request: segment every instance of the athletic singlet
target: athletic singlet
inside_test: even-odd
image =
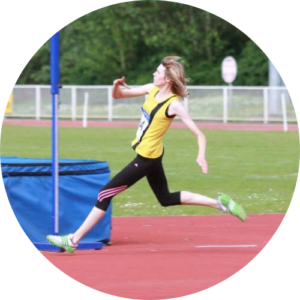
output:
[[[136,133],[136,138],[132,142],[132,146],[135,151],[140,155],[147,158],[156,158],[160,157],[163,153],[163,146],[162,139],[164,134],[167,130],[172,122],[175,116],[170,116],[167,114],[167,110],[172,101],[178,100],[177,94],[172,94],[167,98],[161,101],[155,100],[155,96],[159,91],[158,87],[154,86],[154,88],[150,91],[147,99],[144,103],[141,109],[142,113],[141,120]]]

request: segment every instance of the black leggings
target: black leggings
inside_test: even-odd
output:
[[[100,209],[106,211],[111,200],[114,196],[125,190],[141,179],[146,176],[149,184],[160,204],[165,207],[168,206],[179,205],[181,204],[180,197],[180,192],[170,193],[168,187],[167,181],[162,164],[162,160],[163,154],[161,157],[154,159],[150,159],[137,155],[135,159],[131,162],[101,189],[98,195],[98,198],[95,206]]]

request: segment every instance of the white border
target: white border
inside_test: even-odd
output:
[[[92,11],[121,1],[90,0],[86,1],[64,1],[16,0],[14,1],[2,1],[0,5],[1,16],[0,23],[1,33],[0,64],[1,68],[0,81],[1,109],[0,114],[3,118],[5,107],[11,91],[20,73],[36,51],[57,31],[79,17]],[[284,1],[275,0],[271,1],[254,0],[250,1],[230,0],[225,1],[219,0],[191,1],[172,1],[191,5],[208,11],[228,21],[240,29],[256,42],[273,62],[285,82],[293,101],[297,114],[299,114],[299,58],[300,48],[299,33],[300,23],[297,1],[288,0]],[[268,244],[255,259],[239,272],[225,281],[212,288],[184,298],[193,299],[216,299],[220,297],[224,299],[269,299],[273,297],[277,299],[294,299],[299,298],[300,241],[299,236],[299,183],[286,217],[279,229]],[[27,297],[31,299],[75,298],[96,299],[102,298],[111,299],[116,297],[103,294],[78,283],[56,269],[53,265],[37,252],[22,231],[12,211],[1,182],[0,220],[1,240],[0,270],[2,277],[0,293],[12,299]]]

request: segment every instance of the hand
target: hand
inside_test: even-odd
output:
[[[202,172],[206,174],[208,173],[208,166],[206,161],[205,158],[197,157],[196,161],[201,168],[202,168]]]
[[[125,78],[124,76],[120,79],[116,79],[113,84],[116,85],[121,85],[128,89],[131,89],[131,87],[130,87],[124,82]]]

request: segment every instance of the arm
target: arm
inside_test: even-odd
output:
[[[122,79],[116,79],[113,84],[112,94],[113,98],[117,99],[124,98],[136,97],[144,95],[149,93],[149,92],[153,87],[155,85],[151,84],[147,84],[137,88],[130,88],[124,81],[125,77],[120,78]],[[124,86],[125,88],[126,89],[121,89],[120,86]]]
[[[186,125],[191,131],[197,139],[199,151],[198,154],[196,161],[198,164],[202,169],[203,173],[207,173],[208,172],[208,168],[207,163],[205,157],[206,145],[206,141],[205,137],[190,117],[182,104],[178,101],[173,101],[169,107],[168,112],[169,115],[176,115],[180,117],[180,118]]]

